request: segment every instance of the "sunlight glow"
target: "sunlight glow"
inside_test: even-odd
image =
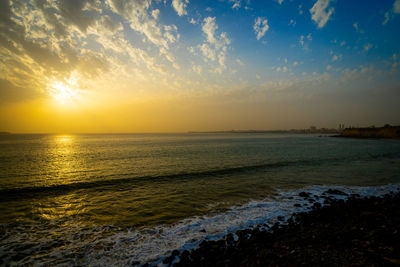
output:
[[[51,94],[55,100],[59,101],[57,102],[66,103],[72,101],[76,96],[77,95],[77,91],[72,89],[69,85],[62,82],[55,82],[54,84],[50,85],[49,89]]]

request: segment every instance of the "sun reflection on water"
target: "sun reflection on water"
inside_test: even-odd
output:
[[[42,218],[50,221],[62,219],[65,219],[70,221],[72,216],[78,216],[82,213],[85,213],[86,208],[84,204],[85,195],[82,195],[74,193],[70,193],[68,194],[51,197],[40,200],[35,204],[37,212]]]
[[[74,136],[72,135],[56,135],[55,137],[54,135],[55,143],[59,144],[63,144],[72,143],[74,139]]]

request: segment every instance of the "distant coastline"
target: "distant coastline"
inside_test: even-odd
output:
[[[347,128],[342,131],[337,137],[359,138],[379,138],[396,139],[400,139],[400,126],[385,126],[384,127],[380,127],[358,128]]]
[[[302,129],[280,130],[234,130],[212,131],[190,131],[187,133],[194,134],[209,134],[228,133],[251,133],[258,134],[262,133],[281,134],[339,134],[340,130],[336,129],[332,129],[324,128],[319,129],[311,127],[312,128],[306,129]]]

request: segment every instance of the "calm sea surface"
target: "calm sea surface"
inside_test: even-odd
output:
[[[49,265],[59,264],[74,265],[86,264],[95,265],[113,264],[124,265],[157,259],[172,249],[188,247],[196,243],[193,239],[212,238],[257,221],[261,212],[266,216],[289,210],[284,199],[280,199],[282,192],[297,192],[296,190],[316,190],[334,186],[349,190],[381,188],[395,188],[400,181],[400,142],[393,140],[367,140],[321,137],[314,135],[242,134],[135,134],[105,135],[15,135],[0,135],[0,259],[5,263]]]

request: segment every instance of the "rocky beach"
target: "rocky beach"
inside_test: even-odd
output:
[[[266,229],[264,225],[251,230],[241,230],[218,241],[203,241],[197,249],[189,251],[173,251],[171,256],[164,259],[163,263],[168,266],[323,266],[398,266],[400,262],[400,193],[387,194],[382,197],[373,197],[361,198],[356,194],[349,196],[348,201],[334,197],[347,194],[338,190],[327,190],[320,197],[303,191],[298,195],[313,204],[312,211],[295,214],[287,220],[282,219],[270,228]],[[323,198],[326,205],[322,206],[316,199]]]

